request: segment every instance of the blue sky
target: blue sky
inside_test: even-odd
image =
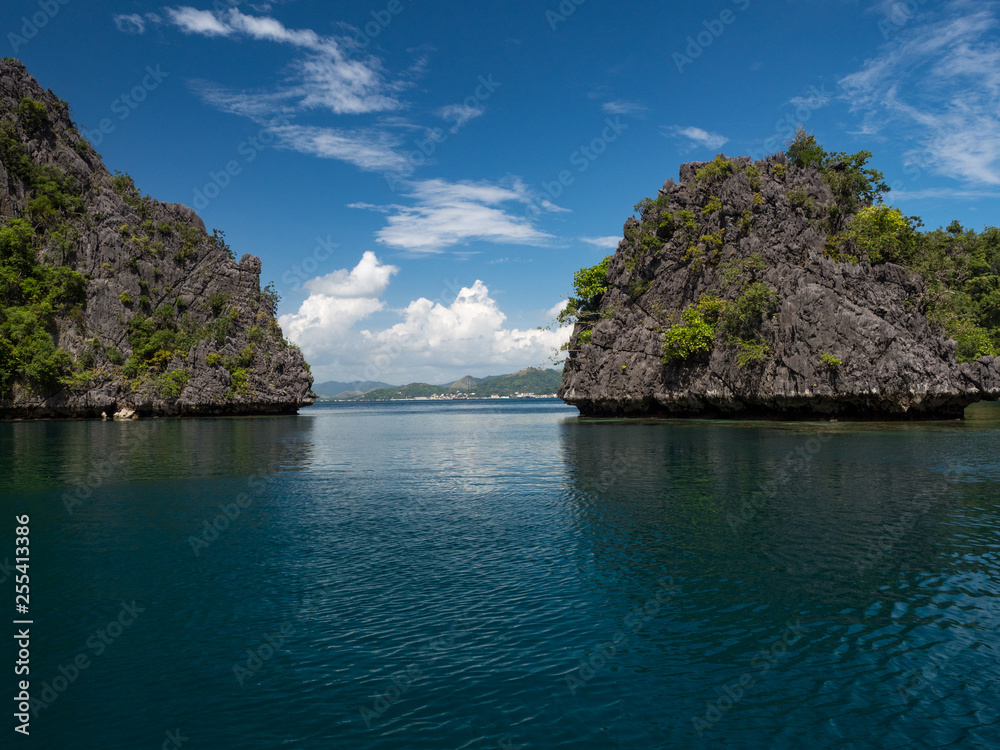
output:
[[[302,345],[318,379],[443,382],[543,365],[568,332],[536,329],[550,324],[576,269],[596,263],[613,249],[633,205],[676,175],[681,162],[781,150],[800,122],[829,150],[870,150],[894,189],[888,200],[933,228],[957,219],[978,229],[994,223],[1000,196],[1000,8],[993,2],[894,0],[723,0],[701,3],[568,0],[491,2],[238,2],[227,0],[181,5],[128,1],[93,4],[75,0],[8,1],[4,15],[6,55],[22,59],[41,84],[70,102],[75,120],[113,170],[128,171],[142,190],[162,200],[194,206],[210,228],[222,228],[235,251],[262,257],[262,283],[274,281],[283,298],[279,310],[285,334]]]

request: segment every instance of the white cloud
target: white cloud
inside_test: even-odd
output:
[[[119,31],[124,33],[143,34],[146,28],[146,22],[142,15],[135,13],[134,14],[114,15],[113,19]]]
[[[579,240],[586,243],[602,249],[617,249],[618,246],[622,238],[618,236],[603,236],[601,237],[580,237]]]
[[[935,14],[929,8],[913,19],[862,68],[839,82],[852,110],[861,115],[860,132],[875,136],[890,130],[894,138],[915,140],[920,146],[909,151],[904,158],[925,160],[935,172],[980,184],[1000,185],[1000,55],[996,32],[998,25],[996,3],[971,4],[963,0],[954,0]],[[883,4],[888,13],[895,6]]]
[[[977,189],[929,188],[927,189],[911,191],[894,189],[891,193],[891,198],[894,203],[910,201],[945,200],[960,200],[965,201],[981,199],[1000,198],[1000,192],[987,190]]]
[[[345,269],[308,281],[305,285],[310,294],[296,313],[282,316],[279,321],[286,336],[309,352],[315,352],[320,357],[336,348],[354,324],[383,309],[386,305],[381,299],[391,277],[400,270],[394,266],[381,264],[373,252],[365,253],[355,268],[349,271]]]
[[[406,156],[395,150],[399,142],[392,134],[376,128],[360,129],[342,129],[295,125],[278,125],[270,128],[281,140],[283,146],[300,152],[325,158],[341,160],[368,171],[400,171],[409,165]]]
[[[465,104],[455,104],[446,106],[439,110],[439,116],[447,121],[452,122],[452,133],[460,129],[469,121],[481,116],[486,112],[485,107],[481,106],[472,106]]]
[[[274,18],[247,15],[234,8],[225,13],[216,13],[184,7],[168,10],[170,21],[186,32],[210,36],[243,36],[254,40],[288,45],[307,51],[305,56],[292,64],[298,80],[276,92],[228,94],[229,98],[244,99],[243,110],[266,110],[267,105],[276,98],[296,102],[301,109],[326,109],[336,114],[355,114],[392,111],[402,106],[394,94],[402,85],[386,81],[380,60],[371,56],[348,57],[344,49],[346,41],[333,37],[324,37],[309,29],[290,29]],[[224,90],[217,89],[216,98],[228,96]]]
[[[566,309],[569,303],[569,299],[563,299],[558,303],[546,312],[546,317],[555,319],[558,315]]]
[[[400,321],[380,330],[358,329],[358,324],[386,307],[381,298],[397,268],[383,264],[369,251],[353,270],[344,269],[306,283],[311,293],[296,313],[282,316],[279,321],[289,339],[301,346],[319,380],[338,377],[386,380],[390,382],[447,382],[467,373],[496,374],[544,364],[569,338],[570,326],[555,330],[506,328],[506,318],[482,281],[477,279],[470,287],[462,287],[451,304],[421,297],[395,312]],[[553,318],[565,300],[550,311]]]
[[[384,112],[399,109],[403,106],[393,93],[400,86],[388,84],[373,58],[364,61],[344,59],[342,55],[332,53],[315,55],[297,63],[301,78],[301,84],[292,90],[301,96],[301,106],[312,109],[318,108],[327,109],[336,114],[359,114],[373,112]]]
[[[686,127],[674,126],[664,130],[664,135],[675,137],[682,137],[687,139],[695,145],[709,149],[716,149],[720,148],[730,140],[727,137],[692,126]]]
[[[166,12],[169,21],[181,29],[185,33],[209,36],[229,36],[233,30],[221,21],[210,11],[199,10],[188,6],[183,6],[179,8],[167,8]]]
[[[477,240],[503,244],[548,245],[554,238],[535,227],[530,219],[508,213],[502,206],[509,203],[532,205],[530,192],[519,179],[508,180],[504,184],[463,182],[455,183],[435,179],[409,183],[406,196],[416,203],[412,206],[391,206],[386,225],[376,235],[380,243],[416,254],[438,253],[449,247]]]
[[[638,103],[624,100],[617,100],[603,103],[602,110],[606,113],[612,115],[634,115],[647,111],[647,106]]]
[[[304,285],[306,289],[315,294],[341,298],[378,298],[388,286],[391,278],[399,269],[394,266],[380,264],[374,252],[366,251],[355,268],[349,271],[345,269],[335,271],[327,275],[309,280]]]
[[[401,143],[400,133],[415,126],[392,114],[406,108],[397,96],[408,84],[398,80],[390,80],[379,59],[358,49],[356,42],[346,37],[321,35],[310,29],[291,29],[273,17],[246,14],[237,8],[213,11],[182,6],[167,9],[166,20],[186,33],[204,36],[234,39],[240,38],[289,46],[298,52],[288,66],[292,75],[279,85],[252,90],[236,90],[206,81],[194,81],[191,86],[203,100],[220,110],[251,119],[277,138],[278,146],[318,157],[339,160],[365,170],[410,174],[412,167],[406,155],[397,150]],[[299,124],[297,115],[322,110],[341,116],[380,114],[382,119],[363,127]]]
[[[815,87],[811,87],[814,93],[808,96],[799,96],[793,97],[789,100],[789,104],[799,110],[817,110],[822,108],[831,103],[832,97]]]

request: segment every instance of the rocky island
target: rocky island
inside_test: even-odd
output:
[[[576,321],[559,396],[588,416],[685,416],[794,419],[801,418],[896,419],[960,418],[969,403],[1000,398],[1000,312],[1000,231],[991,228],[979,234],[955,224],[932,232],[918,232],[919,221],[881,202],[887,187],[878,171],[867,167],[870,152],[828,154],[812,136],[800,131],[787,152],[760,160],[719,156],[712,162],[682,164],[678,182],[669,179],[655,198],[639,202],[615,253],[597,266],[576,273],[573,296],[561,319]]]
[[[290,413],[313,402],[312,378],[300,350],[286,342],[275,317],[278,298],[272,288],[260,289],[261,260],[247,253],[237,262],[221,231],[210,233],[192,209],[143,196],[126,173],[111,175],[71,120],[68,105],[40,86],[20,62],[5,57],[0,68],[0,418],[232,415]]]

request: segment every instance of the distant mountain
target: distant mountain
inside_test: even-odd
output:
[[[355,398],[358,400],[395,400],[458,395],[481,398],[487,398],[491,396],[510,396],[528,393],[538,395],[553,395],[561,385],[562,371],[551,369],[529,368],[516,373],[477,379],[467,376],[451,384],[441,385],[432,385],[424,383],[413,383],[403,386],[383,388],[369,391]],[[315,390],[322,386],[313,386]]]
[[[313,385],[313,391],[321,398],[350,397],[346,395],[346,392],[355,392],[351,395],[359,395],[375,389],[392,388],[391,384],[378,381],[353,381],[349,382],[330,381]]]
[[[356,397],[354,400],[368,401],[373,400],[385,400],[408,399],[442,395],[448,393],[455,393],[446,386],[438,386],[421,383],[412,383],[407,385],[373,390]]]
[[[518,393],[553,394],[557,392],[562,380],[562,371],[554,369],[528,368],[516,373],[480,379],[472,390],[474,394],[483,396],[498,395],[503,396]]]

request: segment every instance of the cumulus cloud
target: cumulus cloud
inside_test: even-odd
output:
[[[310,280],[305,285],[310,294],[296,313],[280,316],[279,321],[286,336],[303,348],[310,360],[319,363],[335,361],[336,356],[351,352],[351,348],[345,345],[355,324],[384,309],[386,304],[381,298],[391,278],[399,269],[394,266],[382,264],[372,252],[365,252],[355,269],[336,271],[326,276]],[[352,354],[361,356],[356,349]]]
[[[905,26],[859,70],[841,79],[840,86],[853,111],[861,115],[860,132],[873,136],[891,129],[894,138],[912,140],[919,144],[904,157],[927,164],[934,171],[974,183],[1000,185],[1000,65],[1000,44],[997,40],[997,3],[970,3],[963,0],[954,0],[935,13],[929,7]]]
[[[512,179],[502,183],[478,182],[451,182],[435,179],[409,183],[405,196],[415,202],[412,206],[395,205],[376,209],[388,209],[386,226],[377,232],[377,240],[382,244],[416,254],[438,253],[452,246],[478,240],[502,244],[547,245],[555,238],[541,231],[526,216],[517,216],[504,209],[505,204],[531,205],[532,199],[527,187],[519,180]]]
[[[339,270],[306,283],[310,294],[296,313],[282,316],[279,321],[288,338],[302,347],[318,378],[378,379],[401,383],[414,381],[443,382],[469,373],[496,374],[544,364],[569,338],[572,327],[566,326],[557,330],[522,330],[506,326],[506,317],[481,280],[460,289],[452,302],[422,298],[411,301],[404,309],[393,311],[401,320],[381,330],[359,329],[359,323],[387,307],[381,298],[398,268],[381,263],[373,253],[367,251],[355,268]],[[551,319],[565,300],[547,313]]]
[[[546,314],[547,317],[554,319],[567,308],[569,301],[568,299],[563,299],[558,303],[547,311]]]
[[[683,138],[689,141],[688,145],[692,145],[714,150],[720,148],[730,140],[727,137],[692,126],[684,127],[674,126],[663,130],[664,135]]]

